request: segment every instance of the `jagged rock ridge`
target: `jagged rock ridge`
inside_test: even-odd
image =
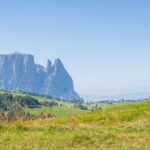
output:
[[[35,64],[33,55],[27,54],[13,53],[15,54],[10,54],[0,55],[0,88],[4,88],[14,90],[21,90],[23,91],[35,93],[49,95],[53,97],[53,98],[57,98],[70,101],[75,100],[82,100],[79,96],[74,90],[74,87],[72,79],[64,67],[60,59],[56,59],[53,65],[49,59],[47,62],[46,68],[41,65],[39,65]]]

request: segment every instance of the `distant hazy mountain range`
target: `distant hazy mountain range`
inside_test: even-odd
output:
[[[146,99],[150,97],[150,92],[139,92],[135,93],[122,94],[118,95],[104,95],[106,96],[91,95],[81,94],[81,95],[85,100],[86,102],[93,101],[91,102],[98,101],[111,100],[115,100],[117,101],[122,99],[129,100],[137,100]]]
[[[79,96],[74,90],[74,87],[72,79],[64,67],[60,59],[56,59],[53,65],[50,60],[47,61],[47,65],[48,66],[44,67],[41,65],[35,64],[33,55],[27,54],[13,53],[15,54],[4,54],[0,55],[0,88],[8,89],[13,90],[20,90],[33,93],[49,95],[54,98],[57,98],[70,101],[76,100],[78,101],[82,100]]]

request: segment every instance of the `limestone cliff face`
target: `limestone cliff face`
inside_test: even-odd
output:
[[[22,90],[27,92],[31,92],[40,94],[44,94],[52,96],[53,98],[57,98],[70,101],[73,100],[82,100],[74,90],[74,87],[72,79],[64,67],[60,59],[56,59],[53,65],[50,60],[47,61],[47,65],[46,68],[40,65],[35,64],[33,55],[27,54],[13,53],[15,54],[1,55],[0,56],[0,88],[4,88],[14,90]]]

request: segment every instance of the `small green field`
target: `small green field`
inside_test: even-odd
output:
[[[41,119],[26,121],[19,120],[14,122],[0,122],[0,150],[10,150],[8,149],[16,150],[149,150],[150,148],[150,101],[146,101],[144,102],[139,102],[132,104],[125,104],[120,106],[116,106],[105,109],[89,112],[81,113],[69,116],[60,117],[51,119]],[[31,110],[35,113],[36,113],[36,110]]]
[[[48,107],[38,108],[28,109],[26,110],[33,114],[38,114],[43,113],[47,112],[45,113],[50,113],[54,115],[56,117],[68,116],[77,114],[85,112],[87,112],[87,111],[79,109],[74,108],[70,106],[71,107],[67,106],[57,106],[53,107]]]

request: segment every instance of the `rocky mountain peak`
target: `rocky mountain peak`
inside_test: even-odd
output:
[[[82,100],[74,90],[73,80],[66,70],[63,64],[60,59],[56,59],[53,65],[52,64],[50,60],[47,61],[47,65],[46,68],[41,65],[39,65],[35,64],[34,60],[34,56],[30,54],[23,54],[16,52],[14,54],[10,54],[0,55],[0,88],[4,88],[14,90],[21,90],[23,91],[49,95],[53,97],[53,98],[57,98],[70,101],[75,100]]]
[[[58,57],[55,61],[53,66],[59,68],[63,67],[64,68],[63,64],[59,58]]]
[[[47,61],[46,70],[49,74],[50,73],[52,68],[52,64],[50,60],[48,59]]]

